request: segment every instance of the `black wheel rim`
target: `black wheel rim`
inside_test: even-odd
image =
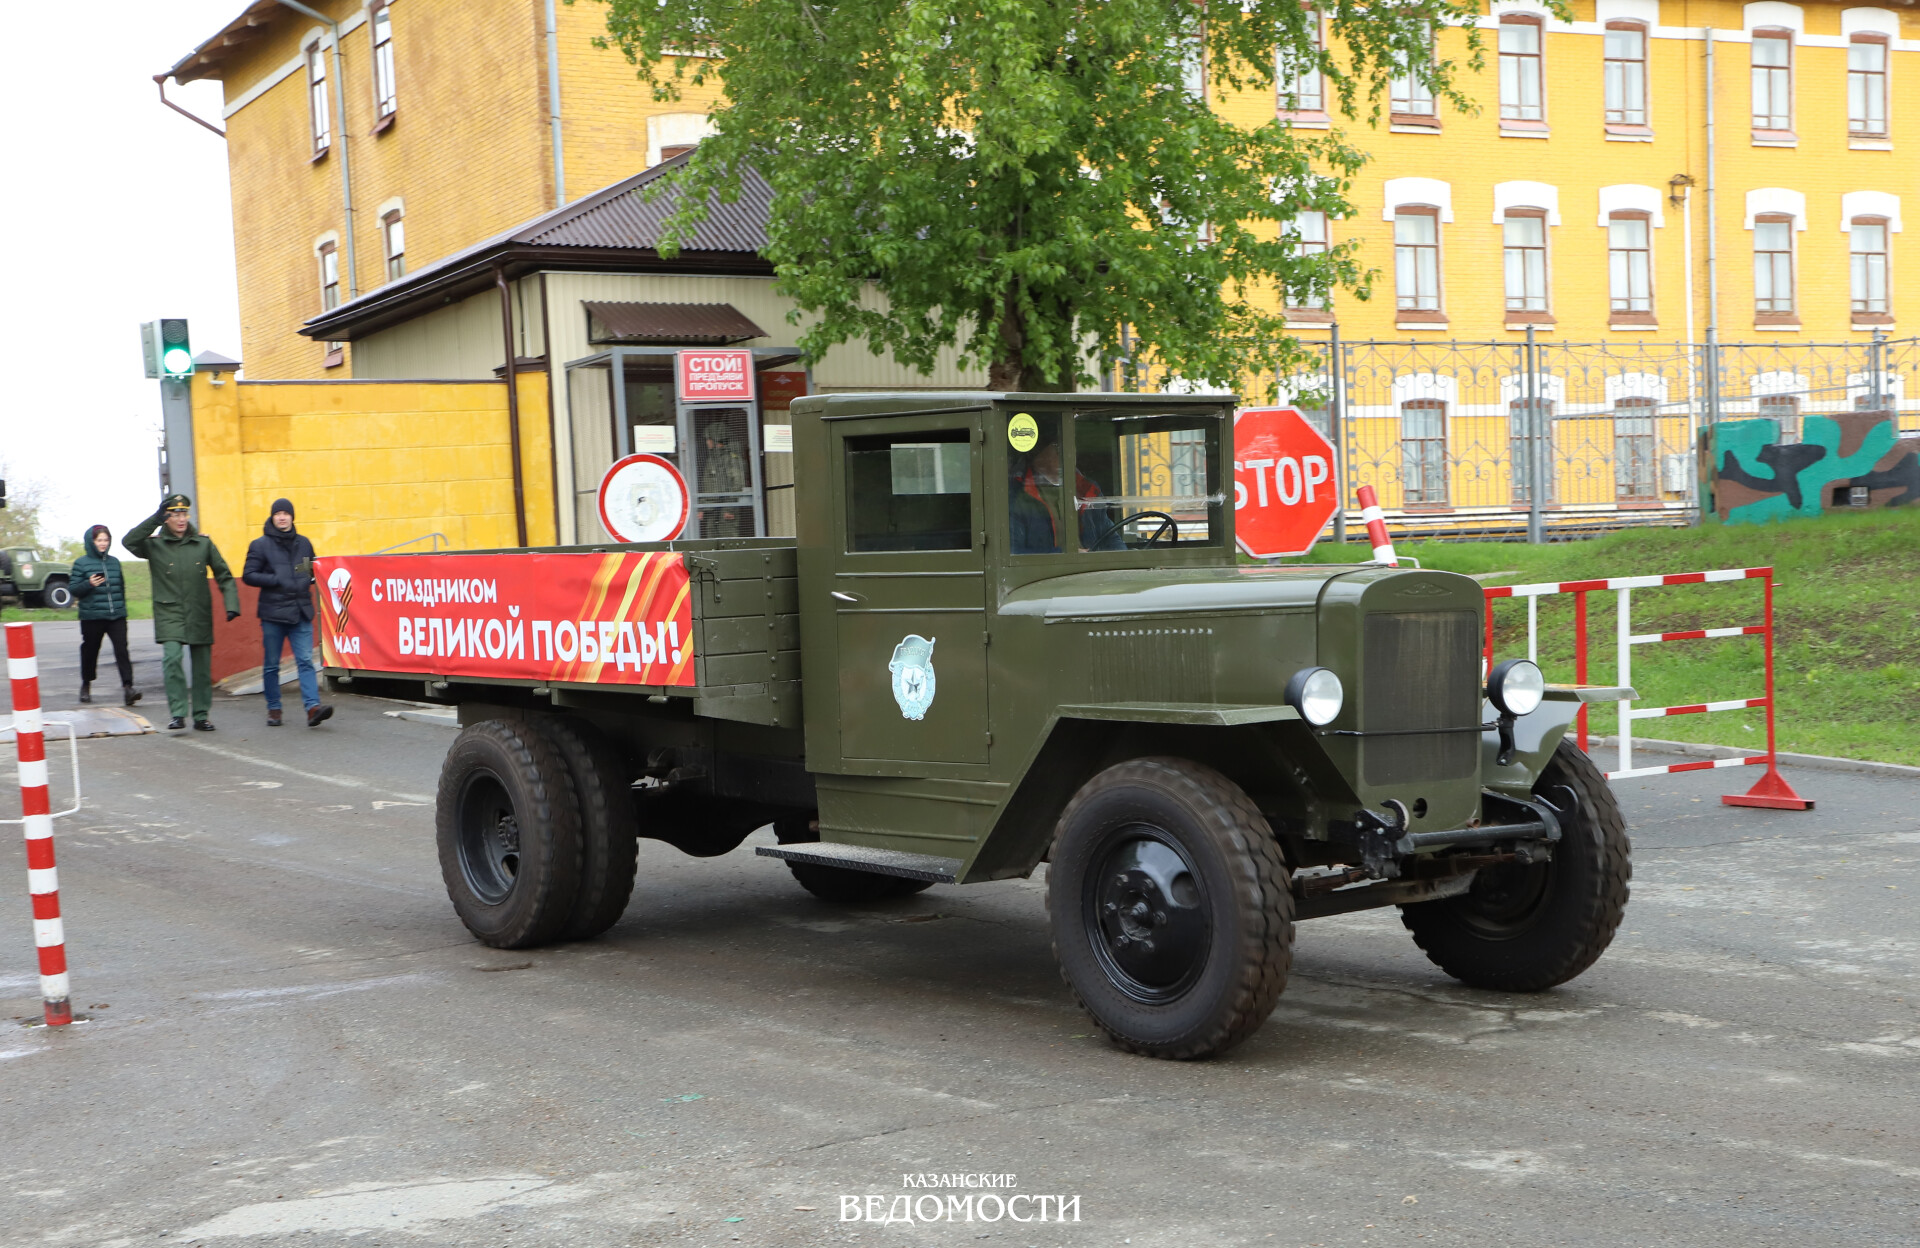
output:
[[[1116,828],[1090,858],[1092,867],[1083,890],[1082,918],[1086,938],[1109,980],[1128,997],[1145,1004],[1163,1004],[1179,998],[1191,988],[1205,967],[1211,943],[1211,926],[1205,888],[1185,852],[1165,830],[1144,823]]]
[[[470,892],[485,905],[498,905],[510,895],[516,881],[520,864],[520,831],[513,805],[503,782],[491,771],[482,771],[470,776],[462,790],[457,815],[456,845],[461,869]]]
[[[63,608],[71,604],[72,596],[69,590],[63,586],[55,586],[47,591],[46,596],[51,606],[58,608]]]
[[[1513,939],[1527,934],[1532,928],[1547,895],[1552,862],[1525,866],[1512,864],[1480,869],[1467,893],[1456,903],[1466,924],[1482,937],[1490,939]]]

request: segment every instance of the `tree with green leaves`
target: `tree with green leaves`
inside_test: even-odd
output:
[[[1344,287],[1365,298],[1367,281],[1351,244],[1301,255],[1287,226],[1298,212],[1347,213],[1346,191],[1365,154],[1337,132],[1235,124],[1208,103],[1274,87],[1310,67],[1321,73],[1342,116],[1378,118],[1392,78],[1410,76],[1464,108],[1450,63],[1436,59],[1432,30],[1478,12],[1467,0],[1322,4],[1332,36],[1323,50],[1301,0],[1244,0],[1211,6],[1191,0],[979,0],[959,5],[918,0],[609,0],[609,33],[663,102],[689,84],[720,87],[713,134],[668,185],[681,196],[667,239],[684,241],[712,196],[731,197],[744,167],[757,169],[774,191],[765,255],[797,307],[818,316],[798,344],[812,356],[853,338],[924,372],[949,347],[1000,391],[1093,385],[1114,364],[1129,385],[1147,368],[1190,379],[1278,377],[1303,362],[1286,334],[1280,304]],[[1469,28],[1470,65],[1478,66],[1478,36]]]

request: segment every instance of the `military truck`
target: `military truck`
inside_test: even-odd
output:
[[[1582,973],[1608,946],[1628,900],[1629,837],[1604,777],[1563,734],[1582,702],[1629,696],[1631,691],[1550,686],[1526,659],[1482,664],[1482,591],[1463,575],[1378,565],[1252,565],[1236,556],[1232,400],[1125,394],[964,394],[809,396],[791,406],[797,538],[699,538],[647,545],[322,560],[328,677],[358,693],[454,704],[462,727],[440,773],[436,818],[440,863],[455,911],[478,940],[508,949],[596,936],[619,918],[631,893],[639,837],[701,857],[726,853],[771,824],[756,854],[782,860],[800,885],[830,903],[876,903],[940,885],[1027,878],[1045,863],[1048,921],[1065,983],[1117,1045],[1150,1056],[1193,1059],[1223,1052],[1259,1028],[1283,992],[1296,921],[1392,905],[1429,959],[1467,985],[1539,992]]]
[[[38,551],[31,547],[0,549],[0,597],[18,597],[24,606],[63,609],[71,607],[75,600],[69,585],[71,568],[67,563],[41,558]]]

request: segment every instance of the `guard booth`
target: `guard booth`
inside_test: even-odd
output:
[[[638,451],[656,455],[672,464],[685,480],[691,501],[684,538],[787,536],[794,533],[790,428],[785,404],[811,390],[811,379],[796,348],[690,348],[670,346],[621,346],[565,364],[571,416],[577,541],[611,540],[601,523],[597,503],[598,485],[612,463]]]

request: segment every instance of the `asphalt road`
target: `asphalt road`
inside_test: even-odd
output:
[[[64,1032],[0,1024],[0,1244],[767,1245],[913,1243],[1208,1245],[1912,1245],[1920,1234],[1920,925],[1920,783],[1812,770],[1790,777],[1821,804],[1812,814],[1724,809],[1716,797],[1756,773],[1711,772],[1620,785],[1635,835],[1635,882],[1626,929],[1599,966],[1558,991],[1516,997],[1461,988],[1425,962],[1390,911],[1302,924],[1292,985],[1262,1032],[1222,1061],[1174,1065],[1116,1053],[1076,1011],[1052,966],[1038,881],[935,890],[900,902],[845,910],[814,901],[776,863],[740,852],[704,861],[643,841],[640,884],[626,918],[601,941],[516,954],[475,945],[454,918],[438,879],[429,795],[452,732],[350,697],[326,727],[265,729],[258,699],[215,700],[219,732],[82,741],[87,809],[56,830],[77,1004],[92,1020]],[[1078,1196],[1078,1222],[842,1222],[844,1196],[896,1213],[907,1173],[1014,1175],[995,1196]],[[38,1018],[24,895],[0,930],[0,1020]],[[25,894],[18,840],[0,849],[0,884]]]

